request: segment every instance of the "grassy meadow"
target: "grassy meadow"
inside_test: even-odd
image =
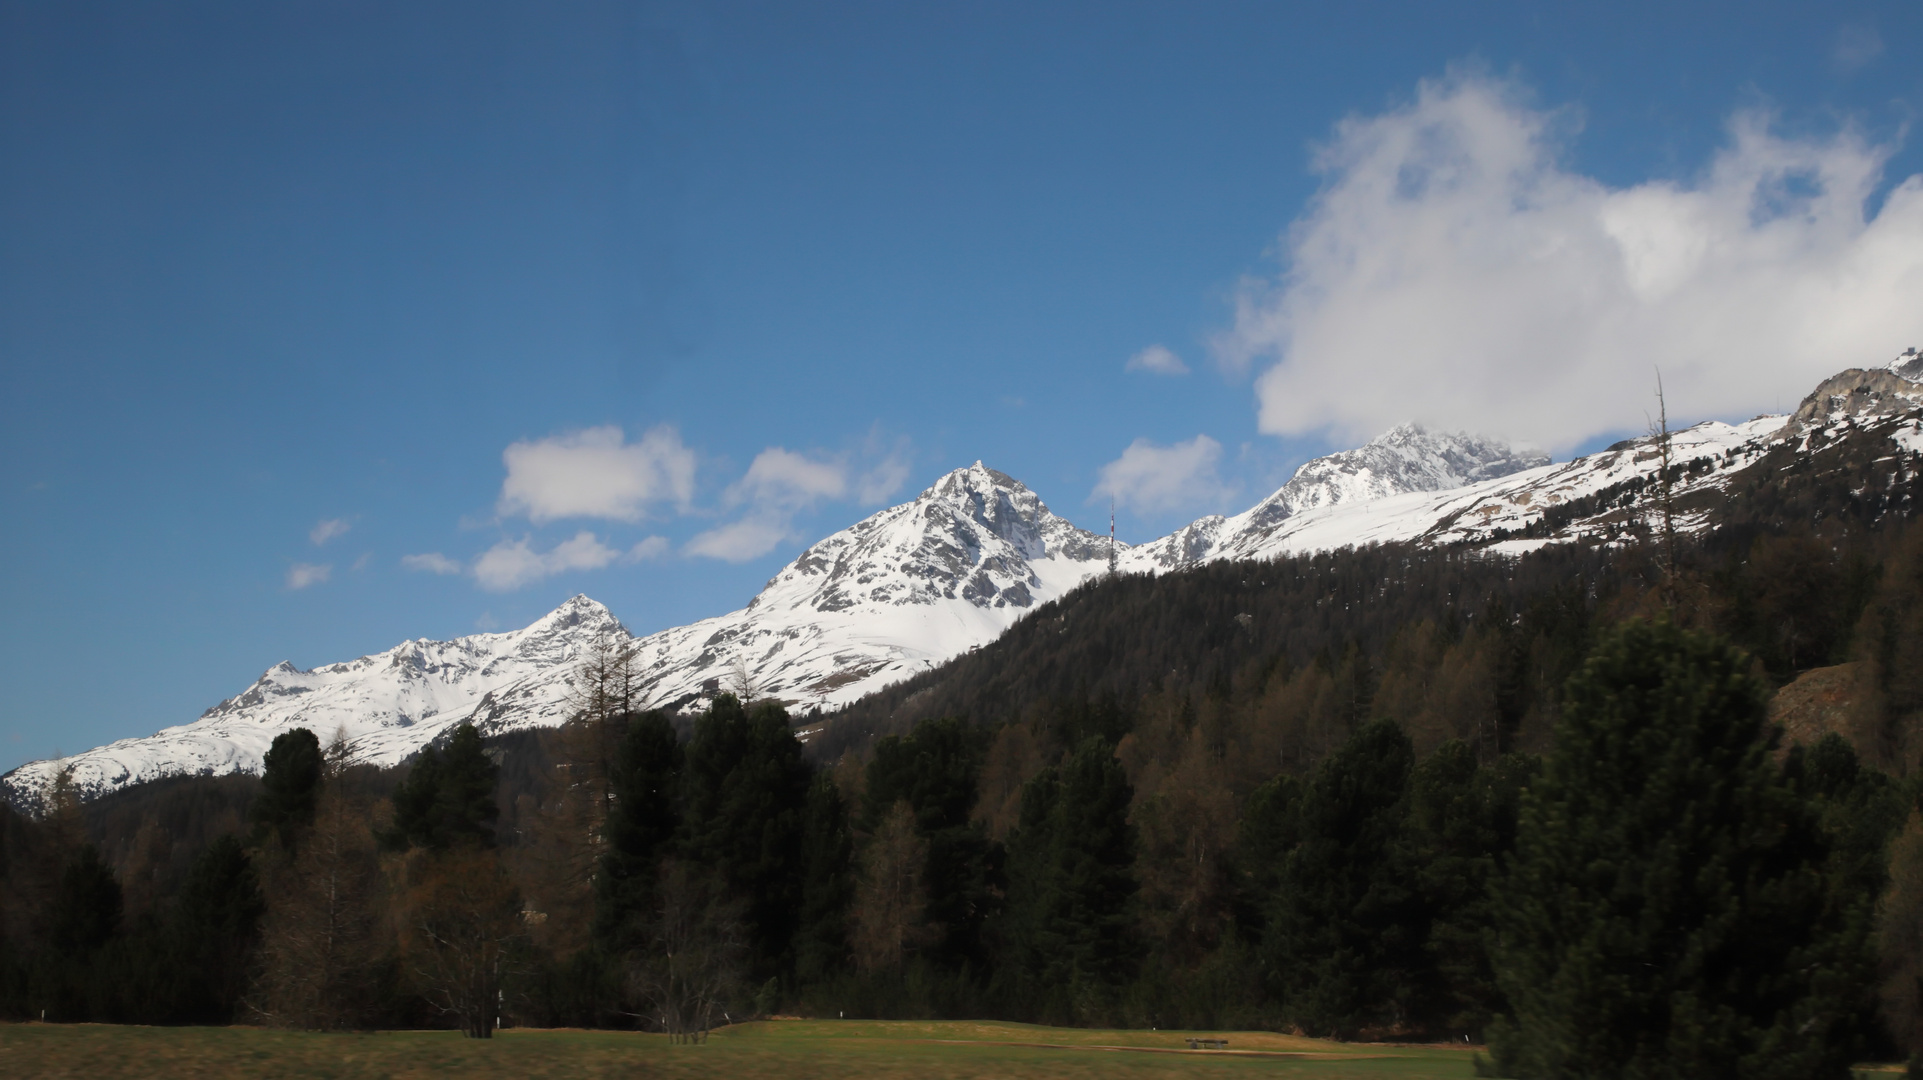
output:
[[[1464,1078],[1473,1074],[1469,1049],[1343,1044],[1261,1032],[1104,1031],[976,1022],[777,1021],[739,1025],[716,1032],[704,1045],[671,1045],[661,1036],[602,1031],[508,1029],[489,1041],[463,1039],[455,1032],[308,1033],[248,1028],[160,1028],[95,1025],[0,1025],[0,1076],[85,1078],[184,1076],[207,1078],[392,1078],[458,1076],[466,1080],[501,1077],[723,1077],[735,1080],[866,1077],[942,1080],[981,1077],[1070,1077],[1157,1078],[1273,1076],[1313,1078]],[[1189,1034],[1229,1038],[1226,1051],[1190,1051],[1184,1041]]]

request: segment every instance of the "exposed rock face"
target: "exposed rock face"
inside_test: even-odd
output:
[[[1025,485],[979,462],[943,476],[912,501],[882,511],[805,549],[739,611],[634,639],[606,607],[577,596],[523,630],[445,641],[411,641],[374,655],[304,671],[284,662],[192,723],[101,747],[68,760],[81,791],[91,795],[167,775],[256,771],[275,734],[303,725],[325,738],[344,730],[365,761],[398,763],[465,719],[489,733],[559,724],[569,718],[576,667],[588,651],[609,640],[633,645],[641,671],[641,699],[651,707],[697,708],[744,675],[755,693],[784,700],[797,710],[833,708],[992,640],[1022,615],[1107,570],[1111,540],[1060,519]],[[1646,525],[1649,489],[1663,457],[1653,436],[1636,438],[1561,465],[1491,440],[1404,425],[1359,448],[1308,462],[1281,488],[1241,515],[1205,517],[1153,543],[1115,550],[1122,572],[1163,572],[1218,559],[1253,559],[1384,541],[1459,546],[1499,555],[1571,540],[1612,543]],[[1701,506],[1757,462],[1820,454],[1840,436],[1876,443],[1879,459],[1923,469],[1923,355],[1912,349],[1882,368],[1848,370],[1822,382],[1792,417],[1761,417],[1738,424],[1706,422],[1671,435],[1678,528],[1690,532],[1709,527]],[[30,805],[59,766],[36,761],[0,778],[0,796]]]
[[[62,762],[31,762],[0,780],[9,801],[30,805],[63,763],[86,796],[169,775],[258,772],[274,736],[299,726],[326,739],[343,730],[363,761],[397,764],[466,719],[488,733],[562,724],[571,716],[576,668],[593,646],[610,640],[632,645],[642,669],[640,700],[658,708],[698,707],[743,672],[758,694],[781,698],[798,707],[835,706],[992,639],[1022,614],[1106,568],[1109,540],[1058,518],[1024,485],[979,463],[944,476],[912,502],[887,509],[814,545],[781,572],[741,611],[636,639],[603,605],[579,595],[523,630],[440,641],[410,641],[380,653],[303,672],[285,661],[193,723],[98,748]]]
[[[1854,662],[1807,671],[1777,691],[1768,704],[1769,721],[1784,728],[1783,745],[1812,745],[1833,732],[1853,741],[1851,718],[1858,698],[1860,666]],[[1858,747],[1859,754],[1867,748]]]
[[[1923,404],[1923,356],[1911,349],[1886,368],[1850,369],[1828,378],[1801,402],[1792,416],[1792,423],[1799,428],[1820,427],[1844,418],[1863,418],[1888,416]]]
[[[1289,520],[1305,512],[1411,494],[1455,489],[1546,465],[1551,460],[1545,453],[1517,450],[1502,442],[1462,433],[1432,433],[1418,425],[1402,425],[1359,448],[1322,457],[1303,464],[1286,484],[1247,512],[1228,518],[1213,516],[1198,521],[1168,537],[1140,547],[1128,562],[1134,568],[1174,569],[1217,558],[1257,557],[1268,552]]]

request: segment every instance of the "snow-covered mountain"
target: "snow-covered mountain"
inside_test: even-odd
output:
[[[745,677],[758,695],[781,698],[797,711],[838,707],[993,639],[1024,614],[1107,569],[1110,540],[1057,517],[1020,482],[978,463],[946,475],[912,501],[882,511],[804,550],[742,610],[635,639],[604,606],[579,595],[523,630],[447,641],[410,641],[382,653],[301,672],[285,662],[192,723],[104,746],[64,761],[88,796],[168,775],[256,771],[275,734],[304,725],[326,738],[343,729],[365,761],[396,764],[465,719],[489,733],[560,724],[571,714],[572,682],[582,657],[601,640],[626,641],[635,646],[648,706],[691,709]],[[1649,501],[1642,496],[1662,459],[1656,439],[1644,436],[1562,464],[1485,439],[1405,425],[1361,447],[1306,463],[1284,486],[1241,515],[1207,517],[1155,542],[1114,552],[1122,572],[1162,572],[1217,559],[1259,558],[1378,542],[1464,545],[1499,554],[1582,538],[1613,541],[1648,525]],[[1913,349],[1885,367],[1848,370],[1823,381],[1791,416],[1765,416],[1739,424],[1703,423],[1671,435],[1670,461],[1685,467],[1674,489],[1686,508],[1692,495],[1721,487],[1777,449],[1811,454],[1843,433],[1869,433],[1895,455],[1923,454],[1923,356]],[[0,778],[0,793],[15,804],[32,804],[61,763],[36,761]],[[1691,508],[1677,520],[1684,531],[1705,527],[1706,515]]]
[[[599,639],[632,642],[643,672],[640,698],[653,707],[683,708],[697,705],[745,673],[757,694],[782,698],[796,708],[834,707],[993,639],[1023,614],[1107,568],[1109,538],[1077,528],[1053,513],[1024,485],[979,463],[945,475],[913,501],[884,510],[808,548],[740,611],[635,639],[601,604],[579,595],[524,630],[446,641],[411,641],[379,654],[304,671],[282,662],[241,693],[191,723],[91,750],[60,762],[31,762],[0,779],[10,802],[31,804],[60,767],[72,767],[75,785],[88,797],[168,775],[257,771],[275,735],[303,725],[326,739],[343,729],[363,761],[396,764],[466,719],[488,734],[565,722],[578,663]]]
[[[1122,552],[1123,571],[1159,571],[1222,558],[1263,558],[1374,543],[1406,542],[1472,546],[1496,554],[1513,554],[1550,543],[1588,539],[1615,540],[1646,526],[1653,506],[1642,494],[1661,467],[1659,437],[1652,435],[1619,442],[1606,450],[1559,464],[1545,462],[1502,474],[1525,455],[1500,456],[1506,448],[1487,448],[1492,478],[1476,481],[1463,470],[1443,474],[1434,488],[1414,488],[1427,473],[1411,469],[1410,491],[1293,502],[1283,497],[1298,480],[1345,456],[1340,454],[1309,463],[1280,491],[1251,510],[1231,518],[1204,518],[1165,538]],[[1912,348],[1884,367],[1845,370],[1821,382],[1791,415],[1767,415],[1737,424],[1709,421],[1670,434],[1670,463],[1685,467],[1671,489],[1683,510],[1675,524],[1684,533],[1707,526],[1699,495],[1721,489],[1773,450],[1786,447],[1807,456],[1847,432],[1868,432],[1881,441],[1888,455],[1923,454],[1923,354]],[[1377,441],[1410,443],[1419,429],[1397,429]],[[1462,476],[1466,482],[1447,487],[1449,476]]]
[[[1417,424],[1398,426],[1362,447],[1313,460],[1301,466],[1285,485],[1250,509],[1233,517],[1207,516],[1162,539],[1133,549],[1124,564],[1130,570],[1168,570],[1222,558],[1260,558],[1296,548],[1287,541],[1300,532],[1288,524],[1305,513],[1373,502],[1395,496],[1455,489],[1546,465],[1549,455],[1533,451],[1519,451],[1501,442],[1462,433],[1432,433]]]
[[[0,778],[6,798],[18,805],[32,805],[61,766],[72,766],[76,787],[87,797],[165,776],[258,771],[275,735],[305,726],[326,742],[342,730],[364,759],[381,765],[399,762],[472,714],[494,689],[540,682],[544,691],[521,697],[523,725],[558,724],[567,719],[569,680],[582,653],[598,638],[628,636],[618,620],[600,604],[579,595],[522,630],[439,641],[414,639],[377,654],[303,671],[284,661],[272,667],[240,694],[212,708],[195,721],[144,737],[121,740],[57,762],[32,762]]]

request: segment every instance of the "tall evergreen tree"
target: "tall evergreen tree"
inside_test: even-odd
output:
[[[992,877],[997,859],[983,826],[969,820],[978,796],[979,778],[990,734],[985,729],[952,717],[920,723],[908,736],[881,738],[868,765],[863,800],[863,826],[872,833],[895,804],[905,800],[914,811],[916,831],[928,842],[928,861],[922,877],[930,899],[925,915],[939,935],[927,953],[950,968],[983,961],[981,931],[992,904]]]
[[[1046,769],[1024,787],[1021,822],[1008,844],[1009,897],[1003,925],[1017,997],[1026,998],[1045,1019],[1086,1023],[1104,1018],[1110,1010],[1109,995],[1132,979],[1141,957],[1141,944],[1133,932],[1132,901],[1139,887],[1134,872],[1137,836],[1127,817],[1133,792],[1109,742],[1091,736],[1058,766]]]
[[[1419,894],[1397,863],[1396,852],[1407,814],[1407,789],[1414,756],[1410,740],[1393,721],[1378,720],[1365,725],[1317,769],[1294,806],[1294,845],[1282,858],[1273,895],[1267,905],[1259,952],[1272,987],[1295,1023],[1316,1034],[1351,1035],[1364,1026],[1397,1026],[1410,1018],[1423,968],[1424,925]]]
[[[1421,907],[1423,961],[1414,985],[1413,1022],[1424,1029],[1451,1035],[1480,1034],[1503,1006],[1484,940],[1492,917],[1488,884],[1513,847],[1520,792],[1540,765],[1535,759],[1506,754],[1487,767],[1478,766],[1476,753],[1467,743],[1453,739],[1414,767],[1410,780],[1407,816],[1396,856],[1396,873],[1414,885]]]
[[[1832,846],[1811,803],[1782,777],[1770,758],[1773,738],[1764,726],[1763,689],[1749,674],[1749,657],[1709,637],[1664,622],[1629,622],[1606,637],[1569,685],[1554,753],[1524,798],[1516,855],[1497,892],[1495,969],[1512,1011],[1490,1039],[1502,1075],[1532,1077],[1845,1078],[1858,1046],[1859,1003],[1870,982],[1864,930],[1849,918],[1854,899],[1838,896],[1829,870]]]
[[[59,956],[70,958],[83,957],[104,945],[119,930],[123,909],[123,895],[120,885],[94,845],[86,844],[80,848],[62,871],[54,901],[48,942]]]
[[[443,852],[458,846],[492,847],[495,842],[494,824],[500,814],[494,796],[500,768],[488,757],[478,730],[469,722],[456,728],[444,754],[430,747],[421,752],[407,778],[393,792],[394,821],[384,840],[390,848],[412,846]]]
[[[686,796],[681,851],[686,860],[717,869],[731,892],[746,901],[756,969],[766,977],[787,966],[800,907],[803,867],[800,842],[813,770],[791,728],[786,713],[778,705],[763,703],[745,710],[733,695],[722,693],[696,724],[684,758]]]
[[[670,720],[664,713],[653,711],[632,718],[615,752],[609,778],[613,796],[605,828],[606,848],[597,880],[596,936],[603,946],[618,952],[633,946],[638,921],[652,912],[656,880],[661,860],[670,854],[681,819],[679,808],[684,753]]]
[[[197,858],[175,903],[170,927],[179,979],[170,1018],[191,1023],[221,1024],[231,1022],[246,986],[248,967],[266,905],[247,850],[231,834],[217,839]]]
[[[273,839],[284,849],[292,849],[300,831],[312,823],[319,793],[322,773],[322,753],[316,734],[305,728],[296,728],[276,736],[263,759],[262,788],[249,813],[256,827],[256,840]]]
[[[819,981],[841,970],[849,953],[847,914],[853,887],[854,845],[844,801],[830,774],[818,772],[810,786],[802,841],[803,873],[800,919],[794,947],[796,974],[804,981]]]

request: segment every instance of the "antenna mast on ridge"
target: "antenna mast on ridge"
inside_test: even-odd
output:
[[[1111,514],[1107,572],[1109,577],[1115,576],[1117,569],[1117,551],[1115,531],[1115,509],[1113,496],[1111,496]]]

